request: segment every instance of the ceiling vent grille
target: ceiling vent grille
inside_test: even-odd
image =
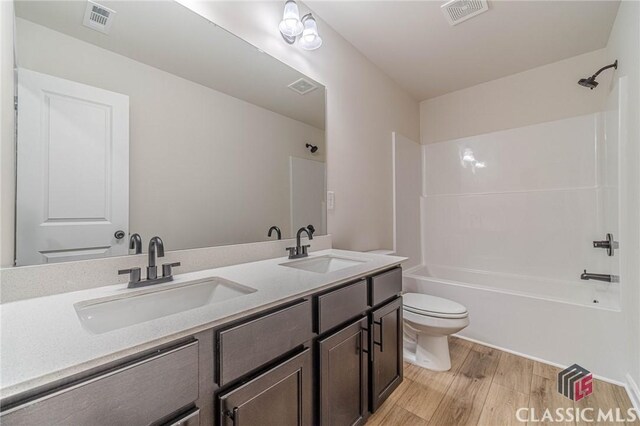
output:
[[[486,0],[451,0],[441,6],[441,8],[446,18],[451,25],[456,25],[488,10],[488,4]]]
[[[301,78],[287,86],[301,95],[304,95],[316,89],[317,85],[303,78]]]
[[[89,28],[108,34],[113,22],[116,12],[106,7],[92,1],[88,1],[84,16],[83,25]]]

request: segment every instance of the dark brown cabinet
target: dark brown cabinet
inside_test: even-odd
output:
[[[375,310],[370,314],[371,350],[372,361],[371,366],[371,410],[375,411],[398,386],[402,381],[403,376],[402,319],[402,298],[397,298],[387,304]]]
[[[312,424],[312,358],[310,349],[306,349],[300,353],[233,389],[220,395],[219,400],[220,425],[237,426],[262,425],[299,426]]]
[[[318,342],[319,364],[319,386],[320,404],[319,411],[320,417],[319,421],[321,425],[360,425],[365,423],[368,411],[368,357],[367,350],[368,340],[367,319],[364,318],[323,339]]]

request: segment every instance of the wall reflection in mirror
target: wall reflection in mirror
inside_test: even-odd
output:
[[[173,250],[262,241],[279,237],[291,238],[300,227],[314,226],[317,236],[326,233],[325,184],[325,90],[322,85],[273,58],[175,2],[103,1],[97,5],[84,1],[17,1],[15,5],[18,90],[16,232],[16,266],[129,254],[129,237],[136,233],[143,237],[143,252],[151,236],[162,235],[167,250]],[[279,232],[267,232],[275,225]]]

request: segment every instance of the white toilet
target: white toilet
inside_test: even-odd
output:
[[[448,342],[448,335],[455,333],[465,328],[469,323],[468,310],[462,305],[450,300],[424,294],[412,293],[405,293],[403,297],[404,333],[404,358],[406,362],[435,371],[448,371],[451,367],[451,363]]]

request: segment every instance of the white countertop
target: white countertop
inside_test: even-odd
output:
[[[289,260],[285,257],[176,275],[173,284],[214,276],[222,278],[257,289],[254,293],[146,322],[100,334],[91,333],[82,326],[74,308],[76,302],[121,294],[130,290],[121,284],[24,300],[0,305],[0,399],[8,398],[88,370],[127,356],[207,329],[255,312],[400,264],[407,258],[331,249],[311,253],[309,258],[328,254],[366,261],[363,263],[333,272],[318,273],[280,266]]]

